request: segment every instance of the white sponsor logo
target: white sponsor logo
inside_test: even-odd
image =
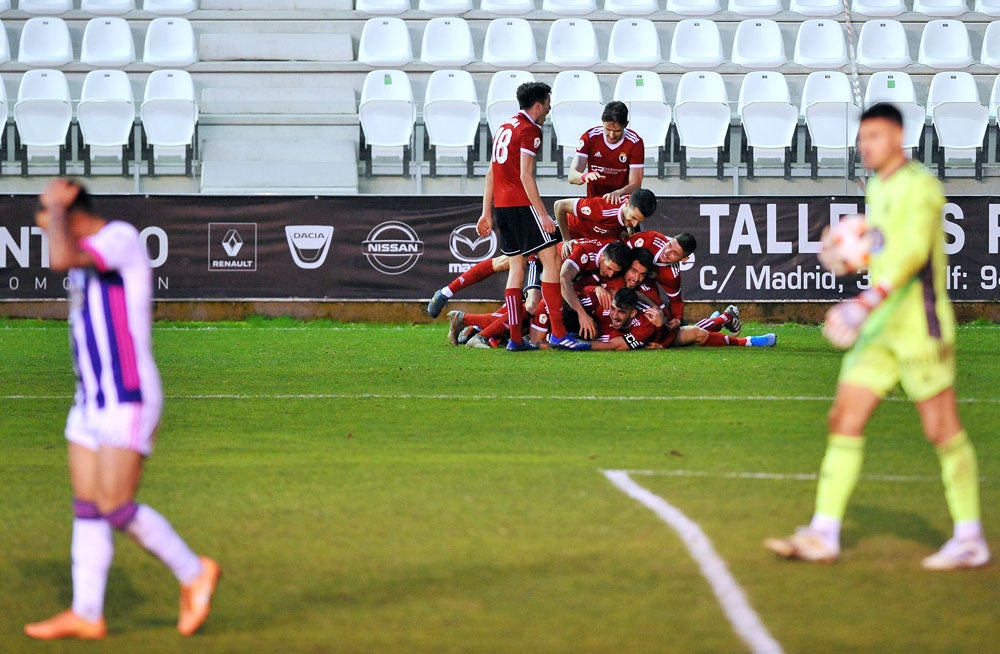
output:
[[[316,269],[323,265],[328,254],[334,230],[333,226],[307,225],[290,225],[285,227],[286,239],[295,264],[301,269]]]
[[[257,223],[209,223],[208,238],[208,270],[213,271],[235,271],[254,272],[257,268]]]
[[[408,225],[399,221],[386,221],[373,228],[362,244],[364,255],[375,269],[385,274],[393,275],[405,273],[415,265],[424,252],[424,244],[413,229]]]

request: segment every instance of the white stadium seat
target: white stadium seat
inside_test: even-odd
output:
[[[802,93],[800,115],[804,118],[807,130],[806,155],[811,163],[811,176],[815,179],[818,175],[818,163],[824,159],[842,159],[846,160],[849,179],[854,179],[854,165],[855,147],[861,110],[854,102],[851,84],[847,76],[840,71],[816,71],[807,77]]]
[[[1000,21],[993,21],[989,23],[985,32],[981,50],[980,62],[985,65],[996,67],[1000,67]]]
[[[128,23],[125,19],[118,17],[93,18],[87,22],[84,32],[81,49],[81,62],[94,66],[107,67],[116,67],[125,66],[134,62],[136,57],[134,40]]]
[[[408,176],[416,111],[411,85],[407,74],[398,70],[375,70],[367,74],[363,85],[359,106],[359,117],[361,132],[361,156],[366,165],[366,175],[371,176],[374,157],[386,154],[394,155],[398,152],[402,159],[404,176]]]
[[[135,0],[81,0],[81,10],[88,13],[99,16],[123,14],[136,9]]]
[[[555,137],[552,142],[554,156],[557,162],[557,175],[562,176],[565,159],[575,153],[582,134],[590,128],[600,124],[604,106],[600,85],[596,74],[590,71],[572,70],[558,73],[552,85],[551,104],[551,118]]]
[[[69,88],[64,74],[60,70],[37,69],[25,72],[19,85],[18,98],[13,111],[17,139],[16,158],[21,161],[21,174],[27,176],[29,159],[37,156],[57,158],[60,176],[66,174],[66,161],[70,152],[68,140],[70,124],[72,119],[72,108]]]
[[[535,7],[535,0],[482,0],[481,8],[483,11],[498,15],[513,15],[522,14],[534,11]]]
[[[731,115],[725,83],[719,73],[712,71],[692,71],[684,74],[679,81],[674,109],[674,120],[678,138],[675,146],[679,159],[681,179],[686,179],[689,164],[692,159],[710,159],[716,165],[716,177],[722,180],[727,150]]]
[[[646,71],[627,71],[620,74],[615,84],[614,99],[624,102],[628,108],[628,127],[643,137],[647,158],[651,156],[658,160],[658,176],[663,178],[669,148],[668,137],[672,123],[672,110],[666,99],[662,82],[658,74]]]
[[[364,24],[359,42],[358,55],[358,62],[377,67],[402,66],[413,60],[413,48],[406,22],[398,17],[380,17],[368,19]]]
[[[596,64],[600,59],[596,35],[593,25],[589,20],[581,18],[564,18],[553,21],[549,29],[546,45],[545,61],[560,67],[587,67]]]
[[[989,16],[994,17],[1000,16],[1000,0],[976,0],[975,5],[975,12]]]
[[[986,134],[989,122],[989,108],[981,104],[975,79],[969,72],[940,72],[932,78],[927,101],[927,111],[933,128],[932,161],[937,161],[939,177],[944,178],[946,162],[950,160],[973,160],[976,180],[982,180],[982,166],[985,160]]]
[[[956,17],[969,11],[965,0],[913,0],[913,11],[927,16],[938,17]]]
[[[920,41],[917,62],[934,68],[945,69],[965,68],[974,62],[969,35],[965,24],[958,20],[939,19],[930,21],[925,24]]]
[[[591,14],[597,9],[595,0],[543,0],[542,9],[545,11],[561,15],[581,16]]]
[[[666,11],[688,16],[708,16],[718,13],[721,9],[719,0],[667,0]]]
[[[604,10],[620,15],[629,16],[636,16],[647,15],[655,12],[659,10],[659,4],[658,0],[606,0]]]
[[[787,81],[781,73],[770,71],[754,71],[745,76],[741,85],[737,109],[742,129],[741,157],[746,161],[748,178],[753,179],[755,175],[755,166],[758,160],[777,159],[782,161],[785,179],[790,179],[794,150],[794,141],[798,120],[798,110],[791,102]]]
[[[518,67],[529,66],[537,62],[537,56],[536,45],[531,25],[528,21],[522,18],[510,17],[493,19],[488,25],[483,48],[483,61],[488,64],[501,67]]]
[[[0,20],[0,64],[8,63],[11,59],[11,54],[9,41],[2,20]],[[5,119],[6,115],[4,115]]]
[[[805,16],[816,17],[834,17],[843,14],[843,4],[842,0],[790,0],[789,11]]]
[[[34,14],[53,15],[62,14],[73,9],[73,4],[72,0],[19,0],[18,5],[18,9],[26,13]]]
[[[996,126],[997,137],[996,138],[996,149],[995,160],[1000,162],[1000,122],[998,122],[998,105],[1000,105],[1000,74],[994,80],[990,96],[989,105],[989,114],[991,122]]]
[[[849,57],[845,35],[839,21],[832,19],[808,19],[801,23],[796,37],[793,61],[798,64],[809,68],[820,69],[836,69],[849,63]]]
[[[891,19],[878,19],[867,21],[863,24],[858,38],[857,55],[857,63],[862,66],[881,69],[900,69],[909,65],[912,61],[910,56],[909,45],[904,28],[901,22]]]
[[[865,93],[864,104],[866,109],[874,104],[881,102],[889,102],[902,112],[904,123],[904,140],[903,147],[916,150],[918,158],[924,157],[922,144],[926,112],[925,107],[918,102],[912,79],[904,72],[879,71],[875,73],[869,78]]]
[[[129,176],[129,145],[132,138],[135,119],[135,107],[131,84],[126,73],[120,70],[97,70],[89,73],[85,77],[77,110],[79,129],[82,146],[81,151],[84,163],[84,175],[90,176],[93,158],[97,156],[110,156],[121,162],[122,175]]]
[[[419,10],[434,14],[453,15],[458,15],[469,11],[473,8],[472,4],[472,0],[419,0]]]
[[[516,95],[517,88],[523,83],[536,81],[534,77],[530,72],[519,70],[501,70],[493,74],[487,91],[486,117],[491,137],[501,124],[519,112],[519,107]]]
[[[53,67],[65,65],[74,59],[71,39],[67,25],[63,19],[56,17],[33,17],[26,21],[21,32],[18,62],[30,66],[40,66]]]
[[[192,176],[193,160],[197,137],[198,108],[195,97],[194,85],[190,74],[182,70],[158,70],[151,73],[145,86],[144,97],[140,110],[143,140],[143,157],[147,162],[149,176],[155,175],[155,161],[162,158],[183,158],[186,176]]]
[[[468,64],[475,60],[475,53],[470,29],[468,23],[464,19],[456,17],[438,17],[430,20],[426,23],[423,34],[420,59],[425,63],[435,66],[444,67],[460,67]]]
[[[9,111],[8,102],[8,98],[5,85],[0,78],[0,117],[2,117],[2,132],[0,132],[0,172],[2,172],[2,166],[7,158],[8,143],[7,136],[7,128]]]
[[[410,10],[410,0],[357,0],[355,8],[358,12],[379,16],[398,14]]]
[[[438,70],[431,74],[426,87],[423,115],[429,149],[430,174],[433,178],[437,173],[436,167],[438,156],[458,155],[466,162],[468,176],[472,177],[475,160],[474,147],[478,140],[481,112],[473,78],[469,72],[461,70]]]
[[[858,13],[871,17],[893,17],[908,11],[903,0],[853,0],[851,7],[852,11]]]
[[[669,62],[688,68],[714,68],[725,62],[721,37],[717,24],[713,21],[708,19],[683,19],[676,25],[671,44]]]
[[[730,0],[728,8],[730,12],[745,16],[768,16],[773,15],[782,11],[782,0]]]
[[[166,67],[184,67],[196,62],[198,57],[192,24],[187,19],[175,17],[159,17],[149,23],[144,42],[143,62],[153,66]]]
[[[652,68],[662,63],[662,56],[658,32],[654,23],[650,19],[636,18],[620,19],[614,23],[609,41],[607,61],[612,64],[628,68]]]
[[[143,4],[142,9],[147,12],[154,13],[160,15],[181,15],[189,13],[196,10],[198,6],[197,0],[143,0]]]
[[[779,67],[787,62],[781,31],[778,23],[769,19],[757,18],[743,20],[738,25],[734,36],[731,62],[746,68],[758,69]]]

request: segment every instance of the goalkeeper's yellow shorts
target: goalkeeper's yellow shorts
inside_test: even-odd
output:
[[[882,398],[898,384],[912,401],[920,402],[931,398],[954,385],[956,367],[953,343],[927,338],[918,344],[909,339],[903,343],[894,343],[884,336],[865,342],[860,342],[846,354],[843,360],[838,382],[869,389]]]

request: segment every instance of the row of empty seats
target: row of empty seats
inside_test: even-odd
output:
[[[13,107],[15,130],[15,158],[21,162],[21,175],[27,175],[29,160],[41,158],[58,160],[60,174],[64,174],[71,151],[70,127],[73,120],[73,105],[65,74],[58,70],[38,69],[28,71],[21,77],[17,99]],[[136,112],[131,83],[126,73],[119,70],[95,70],[86,75],[76,109],[80,155],[83,161],[85,175],[90,175],[93,157],[110,157],[121,163],[123,175],[129,175],[129,162],[135,148],[134,131]],[[155,174],[154,161],[168,158],[183,159],[186,174],[190,176],[196,148],[198,111],[193,82],[189,74],[181,70],[157,70],[149,75],[140,107],[141,149],[142,157],[147,160],[149,175]],[[8,103],[4,85],[0,82],[0,110],[4,118],[4,145],[0,163],[6,159],[6,123]]]
[[[772,19],[758,18],[739,21],[732,43],[730,60],[726,58],[718,23],[709,19],[684,19],[677,23],[672,35],[667,62],[688,68],[714,68],[729,61],[749,69],[776,68],[790,62],[813,69],[838,68],[849,64],[849,48],[843,25],[835,19],[808,19],[798,24],[791,60],[786,54],[781,25]],[[664,62],[659,25],[644,17],[617,20],[613,25],[607,48],[607,63],[628,68],[654,67]],[[544,61],[555,66],[574,68],[591,66],[603,61],[593,23],[580,17],[554,20],[548,27]],[[976,63],[967,27],[961,20],[935,19],[924,24],[918,48],[917,63],[940,69],[963,68]],[[539,61],[533,27],[525,18],[498,18],[489,22],[483,43],[482,62],[501,67],[527,67]],[[461,67],[477,61],[474,40],[467,21],[453,17],[438,17],[427,21],[422,38],[420,61],[434,66]],[[380,17],[366,20],[359,44],[358,61],[375,67],[399,67],[414,61],[413,48],[406,21],[397,17]],[[876,19],[863,22],[858,37],[856,58],[859,65],[883,69],[897,69],[911,64],[910,45],[902,23],[893,19]],[[1000,21],[993,21],[987,26],[978,62],[1000,68]]]
[[[850,78],[840,71],[818,71],[808,75],[797,106],[793,102],[785,76],[774,71],[754,71],[744,76],[734,114],[742,130],[741,156],[752,178],[757,161],[779,159],[788,178],[795,157],[797,126],[805,125],[805,154],[814,178],[822,160],[843,159],[853,172],[855,140],[862,108],[855,103]],[[681,76],[673,106],[668,105],[660,76],[647,71],[628,71],[618,76],[613,98],[629,105],[629,126],[643,137],[648,157],[657,158],[661,177],[669,154],[671,129],[676,136],[672,149],[684,178],[693,159],[710,159],[721,179],[729,148],[729,131],[734,113],[722,76],[715,71],[691,71]],[[967,72],[942,72],[934,76],[924,107],[917,98],[911,78],[904,72],[879,72],[869,78],[863,106],[885,101],[895,103],[905,115],[905,145],[922,158],[925,125],[932,125],[932,155],[942,177],[946,160],[972,160],[981,179],[987,128],[1000,100],[1000,75],[994,83],[989,109],[981,103],[975,79]],[[359,107],[361,155],[369,175],[374,155],[401,154],[407,175],[417,107],[408,76],[399,70],[376,70],[366,76]],[[471,74],[460,70],[438,70],[430,75],[422,108],[432,175],[437,156],[444,153],[464,157],[470,177],[482,112]],[[582,132],[599,123],[605,103],[597,76],[589,71],[562,71],[552,84],[553,153],[559,166],[575,150]],[[485,104],[487,126],[493,134],[502,122],[517,112],[515,89],[535,77],[527,71],[500,71],[492,77]]]
[[[13,3],[9,0],[0,0],[0,11],[8,10],[14,8],[29,14],[50,15],[59,15],[75,9],[73,0],[23,0]],[[139,8],[138,0],[81,0],[79,7],[82,11],[97,15],[113,15],[125,13]],[[189,13],[197,9],[197,0],[143,0],[141,9],[148,12],[166,15],[175,15]]]
[[[74,61],[74,50],[68,27],[62,19],[55,17],[35,17],[26,21],[20,35],[20,44],[17,61],[28,66],[53,67],[64,65]],[[125,66],[136,61],[136,48],[129,22],[119,17],[102,17],[89,20],[85,27],[80,50],[80,62],[96,66]],[[150,21],[144,39],[143,62],[154,66],[169,67],[184,67],[196,62],[198,58],[193,29],[188,19],[173,17],[161,17]],[[7,35],[0,20],[0,63],[11,61],[11,50]]]
[[[784,11],[786,6],[782,0],[728,0],[724,7],[721,0],[605,0],[602,7],[605,11],[627,16],[647,15],[662,10],[683,15],[706,16],[725,10],[745,16],[768,16]],[[432,14],[460,15],[475,8],[472,0],[419,0],[414,8],[410,0],[357,0],[356,9],[364,13],[381,15],[401,13],[415,8]],[[975,0],[971,8],[966,0],[912,0],[912,12],[934,17],[954,17],[973,11],[991,16],[1000,15],[1000,0]],[[909,10],[904,0],[851,0],[851,11],[873,17],[897,16]],[[807,16],[828,17],[843,13],[843,0],[790,0],[786,10]],[[597,0],[541,0],[541,10],[560,15],[586,16],[599,10]],[[480,10],[502,15],[517,15],[537,10],[535,0],[482,0]]]

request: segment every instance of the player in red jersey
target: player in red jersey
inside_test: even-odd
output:
[[[644,231],[631,236],[627,242],[630,247],[642,247],[650,251],[654,257],[655,279],[663,289],[669,303],[667,318],[671,321],[676,321],[675,326],[679,326],[683,318],[683,303],[680,272],[678,264],[693,253],[697,245],[695,238],[691,234],[681,233],[674,237],[669,237],[655,231]]]
[[[562,298],[577,315],[579,324],[579,336],[591,341],[597,334],[593,319],[580,302],[579,293],[585,287],[598,285],[603,280],[609,279],[629,267],[632,259],[629,247],[619,240],[604,244],[598,241],[582,240],[575,244],[572,251],[563,263],[560,272]],[[551,308],[546,298],[546,308]]]
[[[644,172],[645,149],[642,138],[628,127],[628,108],[622,101],[612,101],[606,105],[601,118],[602,125],[591,128],[582,135],[574,160],[568,175],[569,183],[576,185],[587,185],[587,197],[602,197],[607,200],[614,201],[629,195],[641,186]]]
[[[520,111],[498,128],[493,140],[491,162],[485,177],[482,214],[477,223],[479,236],[487,236],[496,228],[502,253],[510,259],[505,296],[509,325],[520,325],[525,311],[521,296],[525,273],[525,257],[536,253],[542,265],[541,281],[542,295],[552,306],[550,317],[551,330],[550,343],[560,349],[589,349],[589,344],[567,333],[562,323],[561,292],[559,280],[559,255],[556,238],[557,228],[541,200],[534,175],[536,159],[542,140],[541,125],[550,111],[551,89],[546,83],[529,82],[518,86],[517,95]],[[507,349],[513,351],[535,349],[531,344],[524,342],[519,330],[512,328]]]
[[[650,190],[641,188],[635,190],[623,200],[608,201],[602,197],[568,198],[556,200],[554,210],[563,240],[580,239],[596,239],[606,242],[619,239],[622,232],[635,229],[645,219],[651,217],[656,210],[657,203],[656,196]]]

